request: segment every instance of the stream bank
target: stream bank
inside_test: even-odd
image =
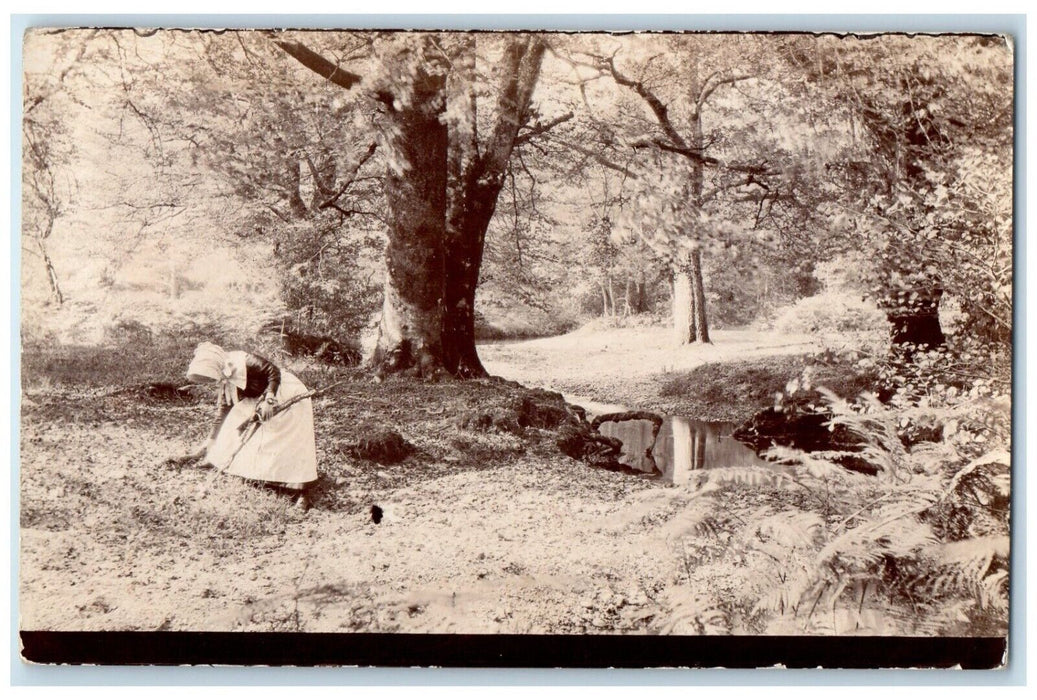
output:
[[[806,356],[821,347],[821,338],[743,329],[719,330],[713,333],[714,343],[674,346],[669,328],[582,329],[560,336],[518,342],[485,344],[478,348],[487,371],[531,387],[539,387],[603,403],[706,421],[740,423],[773,401],[774,392],[782,390],[788,380],[802,370]]]

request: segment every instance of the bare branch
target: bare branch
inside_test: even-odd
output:
[[[296,42],[274,40],[276,45],[304,66],[332,83],[349,90],[362,80],[362,76],[344,69],[308,48]]]
[[[570,111],[546,123],[537,123],[529,127],[527,131],[516,137],[515,142],[516,146],[524,144],[534,137],[546,132],[560,124],[571,120],[574,116],[574,112]]]
[[[659,125],[673,146],[684,151],[690,151],[689,146],[673,125],[669,117],[668,107],[649,89],[642,82],[633,80],[620,73],[615,66],[614,59],[610,57],[603,60],[617,84],[629,88],[641,97],[651,109]]]
[[[553,137],[554,142],[594,160],[603,166],[621,173],[633,179],[637,179],[638,175],[626,167],[611,160],[602,154],[569,141]]]
[[[724,85],[729,85],[752,78],[756,76],[749,74],[737,74],[722,78],[718,78],[710,85],[710,80],[719,73],[713,73],[707,79],[697,100],[696,108],[700,113],[702,108],[711,95],[720,87]]]
[[[335,206],[336,201],[357,181],[357,176],[360,170],[363,166],[373,155],[377,148],[377,143],[371,143],[363,156],[358,161],[353,168],[349,176],[337,191],[320,204],[318,208],[323,209]]]

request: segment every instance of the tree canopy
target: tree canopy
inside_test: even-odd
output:
[[[709,323],[750,323],[819,288],[816,263],[863,252],[859,282],[889,315],[895,342],[940,345],[945,335],[938,318],[944,296],[963,314],[955,332],[983,346],[1011,341],[1012,51],[1000,36],[653,35],[340,32],[63,30],[31,32],[27,39],[24,111],[24,245],[40,263],[26,262],[26,280],[45,280],[51,304],[91,296],[90,283],[111,291],[126,262],[150,250],[168,267],[171,297],[203,248],[214,246],[261,272],[265,315],[285,315],[327,334],[358,336],[379,325],[374,361],[385,369],[481,376],[475,340],[478,319],[521,312],[562,324],[594,314],[667,313],[686,339],[708,340]],[[87,238],[100,242],[89,264],[70,271],[68,262]]]

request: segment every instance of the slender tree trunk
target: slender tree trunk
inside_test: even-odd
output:
[[[700,251],[696,247],[691,256],[691,271],[693,286],[693,300],[695,335],[700,342],[711,343],[708,329],[705,298]]]
[[[690,321],[694,326],[693,336],[700,342],[707,343],[711,342],[709,337],[701,259],[701,233],[694,231],[690,233],[695,237],[697,245],[693,248],[690,258],[690,272],[691,276],[693,316]],[[703,129],[701,111],[699,107],[699,99],[704,86],[701,78],[697,50],[692,51],[690,65],[691,74],[689,84],[691,101],[694,106],[691,116],[691,147],[701,151],[704,147]],[[703,183],[704,179],[703,164],[697,160],[691,162],[690,196],[692,208],[697,215],[703,205]]]
[[[301,164],[297,157],[290,157],[286,159],[286,187],[288,194],[288,200],[290,211],[295,218],[300,220],[306,217],[308,213],[307,207],[302,198],[300,189],[301,185],[301,176],[300,172]]]
[[[693,315],[693,297],[691,276],[687,265],[678,264],[673,271],[672,292],[672,317],[676,343],[680,345],[685,345],[696,341],[696,327],[692,321]]]
[[[170,299],[175,300],[180,297],[180,282],[176,263],[171,257],[168,263],[169,289],[169,293]]]
[[[51,292],[52,300],[60,306],[63,305],[64,298],[61,290],[56,272],[48,252],[41,237],[36,237],[37,246],[44,263]],[[52,226],[48,227],[48,233]]]

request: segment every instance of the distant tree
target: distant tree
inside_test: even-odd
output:
[[[683,35],[663,38],[644,37],[582,52],[587,58],[575,61],[589,76],[586,81],[609,78],[635,99],[640,109],[630,106],[618,111],[626,124],[613,126],[624,134],[625,144],[640,153],[638,171],[648,179],[634,186],[630,216],[643,222],[640,227],[656,251],[670,263],[673,288],[673,321],[679,343],[710,340],[703,267],[703,251],[712,246],[729,244],[736,229],[759,228],[760,216],[752,227],[744,221],[748,211],[722,212],[738,202],[771,212],[776,202],[794,199],[780,181],[785,164],[772,158],[774,145],[757,132],[788,122],[774,121],[761,125],[759,115],[747,118],[744,113],[750,100],[744,86],[757,93],[767,88],[775,72],[765,36]],[[741,91],[733,98],[729,91]]]
[[[51,300],[60,306],[65,301],[58,275],[47,247],[56,222],[71,208],[78,187],[73,170],[75,149],[68,116],[81,110],[66,82],[73,82],[86,47],[57,32],[46,37],[31,32],[27,37],[24,50],[25,70],[23,76],[22,143],[23,249],[41,260],[49,287]],[[41,50],[44,41],[54,46],[53,50]]]
[[[27,70],[27,138],[48,148],[67,143],[68,155],[42,161],[64,181],[80,185],[73,213],[79,225],[92,221],[89,238],[99,243],[89,254],[105,259],[99,285],[110,289],[121,268],[143,250],[161,255],[170,299],[177,299],[183,286],[182,265],[186,258],[199,259],[209,247],[234,248],[277,286],[289,314],[288,327],[354,340],[378,304],[378,292],[370,286],[371,250],[381,250],[381,170],[374,172],[375,135],[366,115],[336,89],[332,95],[299,87],[298,67],[284,64],[283,54],[260,32],[171,32],[147,30],[65,30],[29,33],[27,53],[55,62],[66,54],[76,59],[67,71]],[[27,155],[25,174],[44,184],[39,172]],[[27,196],[44,190],[28,181]],[[262,280],[243,281],[250,290]],[[51,114],[50,123],[40,123],[42,114]],[[275,311],[273,304],[256,311]]]

